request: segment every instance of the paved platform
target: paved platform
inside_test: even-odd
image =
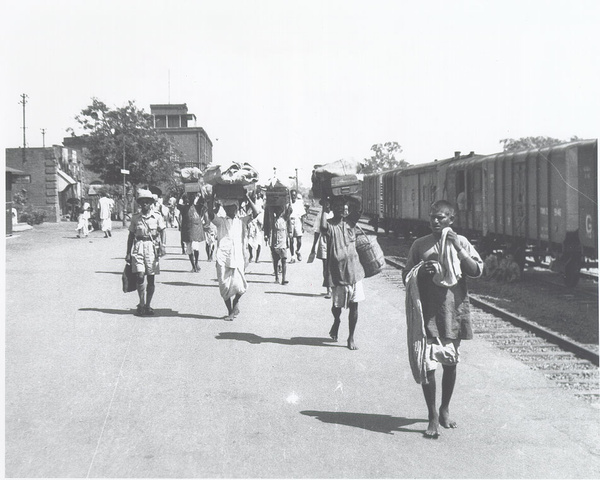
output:
[[[86,239],[76,239],[73,223],[45,224],[6,240],[5,403],[5,473],[7,477],[202,478],[598,478],[600,474],[599,410],[546,381],[544,377],[479,338],[464,343],[450,415],[460,424],[457,430],[444,430],[438,440],[425,439],[426,410],[420,387],[413,381],[408,363],[405,338],[404,289],[391,269],[365,281],[366,301],[360,305],[356,340],[359,351],[345,349],[348,314],[344,311],[339,343],[333,343],[327,336],[331,323],[330,302],[323,297],[320,262],[289,265],[289,286],[275,284],[268,252],[248,267],[249,290],[240,303],[241,315],[232,322],[223,321],[226,311],[218,292],[215,270],[201,251],[201,273],[192,273],[188,258],[180,253],[178,230],[168,229],[168,254],[162,261],[154,302],[156,317],[134,317],[137,295],[120,291],[127,231],[117,228],[108,240],[95,231]],[[302,251],[307,258],[312,238],[306,234]]]

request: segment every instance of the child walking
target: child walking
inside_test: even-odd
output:
[[[279,264],[281,261],[281,284],[286,286],[289,282],[287,279],[287,255],[289,244],[289,231],[288,224],[289,210],[282,206],[274,206],[266,208],[265,215],[266,218],[268,214],[268,221],[265,219],[265,241],[270,244],[272,258],[275,278],[275,282],[279,284]]]

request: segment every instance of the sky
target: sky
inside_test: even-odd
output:
[[[26,94],[26,137],[29,148],[62,143],[67,127],[76,128],[75,116],[96,97],[115,109],[132,100],[146,112],[155,103],[185,103],[213,142],[213,163],[248,162],[258,170],[262,180],[271,176],[275,166],[281,179],[298,173],[301,183],[309,187],[312,166],[344,159],[360,160],[371,155],[371,145],[396,140],[402,147],[401,159],[417,164],[450,157],[456,151],[486,154],[501,151],[500,139],[534,136],[597,138],[600,124],[600,43],[598,33],[600,2],[579,0],[466,1],[300,0],[137,1],[5,0],[0,3],[2,21],[0,148],[17,148],[23,143],[21,94]]]

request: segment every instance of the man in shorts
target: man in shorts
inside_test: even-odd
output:
[[[303,227],[303,221],[306,214],[306,210],[303,202],[302,195],[295,190],[290,190],[291,204],[291,210],[289,218],[290,230],[290,247],[291,255],[290,264],[295,261],[294,256],[295,254],[298,261],[302,261],[302,257],[300,251],[302,244],[302,237],[304,232]]]
[[[290,282],[286,279],[287,273],[287,255],[289,234],[288,229],[288,223],[289,209],[283,206],[274,206],[267,209],[265,215],[270,217],[265,222],[265,240],[270,246],[275,278],[275,282],[279,284],[279,262],[281,262],[281,284],[286,285]]]
[[[432,233],[416,240],[410,249],[403,275],[404,282],[407,283],[407,276],[415,274],[422,307],[423,321],[426,335],[425,356],[426,379],[421,383],[428,410],[429,423],[424,435],[429,438],[437,438],[439,434],[439,426],[446,428],[457,428],[457,423],[449,419],[449,406],[455,385],[460,341],[473,338],[470,308],[467,293],[466,277],[480,277],[483,271],[483,263],[479,255],[467,238],[459,235],[450,228],[455,219],[455,207],[443,199],[432,204],[430,211],[430,226]],[[441,406],[438,413],[436,409],[436,386],[435,371],[440,362],[443,367]]]
[[[361,202],[360,197],[346,196],[333,196],[330,203],[333,216],[329,220],[325,215],[321,215],[320,228],[321,234],[326,237],[327,247],[327,269],[332,292],[332,313],[334,317],[334,322],[329,333],[333,340],[337,342],[342,308],[348,308],[349,336],[346,344],[351,351],[357,349],[354,339],[354,334],[358,319],[358,303],[365,299],[362,281],[365,275],[356,250],[356,241],[355,226],[361,216]],[[329,207],[329,200],[326,200],[325,209]]]
[[[133,273],[137,273],[137,288],[139,299],[137,310],[137,315],[154,315],[154,310],[150,307],[155,289],[155,275],[160,273],[159,257],[165,254],[165,231],[166,225],[161,214],[154,211],[152,207],[155,201],[152,194],[149,190],[139,190],[136,201],[140,206],[141,211],[132,216],[127,244],[126,262],[131,264]],[[147,276],[148,283],[145,289],[144,281]]]

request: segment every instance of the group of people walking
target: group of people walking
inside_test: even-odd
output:
[[[458,424],[449,418],[449,405],[454,390],[460,343],[473,337],[467,290],[466,277],[479,277],[483,272],[483,262],[470,241],[452,230],[455,214],[454,205],[441,199],[430,208],[430,225],[432,233],[413,242],[403,274],[406,287],[406,310],[410,365],[415,380],[421,384],[428,411],[429,423],[424,435],[433,439],[440,435],[439,427],[456,428]],[[299,221],[293,220],[293,205],[265,208],[261,198],[247,196],[242,202],[236,199],[224,199],[219,203],[201,194],[182,198],[180,224],[185,252],[190,255],[193,271],[198,271],[199,243],[207,243],[207,258],[211,259],[213,254],[208,248],[207,233],[214,228],[215,248],[214,257],[220,294],[227,309],[225,320],[232,321],[240,314],[239,301],[248,288],[244,271],[252,255],[258,261],[261,244],[256,242],[263,226],[265,242],[270,246],[275,281],[287,286],[287,259],[296,257],[301,262],[302,218],[305,212],[301,196],[295,198],[304,209]],[[338,341],[342,310],[348,310],[348,349],[357,350],[354,336],[358,320],[358,304],[365,299],[363,284],[365,274],[357,251],[355,227],[361,215],[361,198],[356,196],[335,196],[321,201],[322,209],[311,253],[322,260],[323,285],[332,301],[331,310],[333,321],[329,334],[332,340]],[[164,253],[166,221],[161,214],[151,208],[154,200],[150,191],[140,191],[137,198],[141,210],[133,216],[129,230],[126,259],[136,274],[139,299],[137,314],[154,315],[151,303],[155,288],[154,276],[159,273],[159,259]],[[441,406],[436,408],[436,369],[441,363],[443,368]]]

